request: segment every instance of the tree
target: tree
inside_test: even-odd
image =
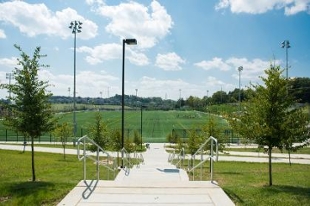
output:
[[[49,99],[52,94],[46,90],[48,86],[48,82],[38,80],[38,73],[40,66],[45,66],[39,64],[39,61],[42,56],[40,53],[40,47],[36,47],[32,58],[25,53],[18,45],[14,45],[21,53],[21,59],[17,58],[19,68],[14,69],[13,73],[15,80],[15,84],[1,84],[1,88],[5,88],[12,94],[9,98],[9,104],[4,105],[9,112],[5,116],[4,124],[11,129],[23,134],[27,138],[31,138],[32,181],[36,181],[34,154],[34,139],[40,137],[43,133],[51,131],[55,123]]]
[[[137,150],[137,146],[141,145],[142,144],[141,139],[141,137],[138,131],[136,129],[134,132],[134,137],[133,141],[135,145],[135,150]]]
[[[61,142],[64,150],[63,149],[64,155],[64,159],[66,159],[65,151],[67,142],[68,142],[68,138],[72,136],[73,134],[73,127],[71,126],[66,122],[63,123],[58,125],[57,125],[54,131],[54,136],[56,136],[56,138],[60,139]]]
[[[203,131],[204,131],[206,135],[206,139],[212,136],[218,140],[219,150],[222,151],[224,150],[225,145],[223,143],[223,137],[222,133],[223,129],[221,127],[216,121],[215,117],[214,116],[210,116],[208,123],[203,127]],[[207,147],[210,147],[210,144],[208,144]]]
[[[272,186],[272,149],[275,147],[282,149],[292,145],[293,142],[301,142],[309,138],[306,133],[307,127],[307,120],[302,112],[300,108],[294,108],[295,102],[291,93],[289,93],[287,89],[288,87],[287,80],[282,77],[282,70],[278,67],[272,67],[264,71],[267,77],[261,77],[261,78],[265,85],[253,85],[256,91],[253,96],[244,104],[244,109],[243,113],[230,119],[230,123],[234,130],[244,137],[255,141],[259,146],[268,146],[268,152],[269,162],[268,166],[269,170],[269,185]]]
[[[94,141],[97,144],[102,148],[104,148],[106,149],[108,145],[108,136],[107,127],[105,123],[103,122],[101,114],[98,111],[95,115],[95,124],[90,126],[89,129],[89,135]],[[90,148],[91,151],[96,151],[97,147],[96,148],[93,144]]]

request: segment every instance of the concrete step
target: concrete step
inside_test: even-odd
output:
[[[190,181],[179,182],[171,181],[166,181],[160,182],[156,181],[152,182],[139,182],[103,181],[88,181],[86,182],[82,181],[57,205],[77,205],[81,206],[88,205],[99,205],[118,206],[123,205],[127,206],[136,205],[155,205],[159,206],[168,205],[186,205],[190,206],[213,205],[234,205],[221,188],[215,184],[210,182]]]

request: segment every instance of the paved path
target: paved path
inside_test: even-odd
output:
[[[268,162],[268,155],[262,152],[236,152],[230,151],[228,155],[219,154],[219,161],[229,161],[250,162]],[[292,163],[303,164],[310,164],[310,155],[308,154],[291,154],[291,161]],[[288,155],[287,154],[277,153],[272,153],[272,158],[273,156],[272,162],[275,163],[289,163]],[[35,151],[38,152],[61,153],[59,154],[62,154],[64,149],[60,148],[35,146]],[[23,151],[23,147],[21,143],[16,144],[12,145],[8,143],[1,143],[0,141],[0,149],[11,150],[18,150]],[[71,154],[76,155],[77,153],[76,149],[66,149],[66,154]],[[25,146],[25,151],[31,151],[30,145]],[[156,150],[154,147],[156,144],[152,144],[151,146]],[[116,153],[109,153],[112,155],[116,156]],[[165,145],[163,144],[158,144],[159,145]],[[11,143],[14,144],[14,142]]]
[[[61,206],[72,205],[84,206],[82,205],[100,205],[119,206],[124,205],[128,206],[139,205],[152,205],[161,206],[168,205],[200,206],[204,205],[211,206],[233,206],[234,204],[220,187],[213,183],[206,181],[201,182],[189,181],[187,174],[184,170],[177,169],[175,166],[168,163],[168,154],[164,148],[164,144],[151,144],[151,148],[143,154],[145,163],[137,167],[132,168],[127,176],[122,169],[114,181],[100,181],[94,186],[86,186],[91,184],[89,180],[86,183],[82,181],[57,205]]]

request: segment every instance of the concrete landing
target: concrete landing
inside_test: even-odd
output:
[[[216,185],[209,182],[196,182],[190,181],[184,182],[157,182],[147,183],[135,182],[105,181],[93,182],[92,186],[87,187],[83,180],[57,205],[61,206],[74,205],[82,206],[87,205],[124,206],[148,205],[150,206],[154,205],[159,206],[170,205],[203,206],[201,205],[210,206],[227,206],[234,205],[221,188]],[[87,184],[91,183],[87,180]]]
[[[168,162],[168,158],[169,154],[164,150],[164,144],[151,144],[150,149],[143,153],[145,163],[137,167],[131,169],[128,176],[122,169],[114,181],[82,181],[57,205],[62,206],[106,205],[113,206],[153,205],[160,206],[168,205],[207,206],[232,206],[234,204],[219,186],[207,181],[189,181],[186,171],[177,168]]]

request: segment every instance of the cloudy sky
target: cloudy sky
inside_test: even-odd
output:
[[[170,99],[187,98],[191,95],[199,97],[210,95],[217,91],[231,91],[239,86],[238,66],[244,66],[241,75],[241,84],[243,88],[251,83],[260,83],[259,78],[270,63],[279,65],[284,68],[286,60],[285,49],[281,48],[282,40],[289,40],[291,47],[288,51],[289,77],[310,77],[310,0],[142,0],[98,0],[8,1],[0,0],[0,83],[9,83],[5,75],[14,69],[19,52],[13,47],[14,43],[19,45],[31,56],[36,46],[40,46],[43,54],[48,55],[40,62],[51,66],[40,71],[40,78],[50,81],[50,90],[56,95],[73,96],[73,54],[74,36],[68,27],[71,21],[82,21],[82,32],[77,34],[77,59],[76,63],[77,81],[77,96],[88,97],[106,97],[121,94],[122,62],[122,39],[135,38],[139,43],[135,46],[126,44],[125,79],[125,94],[136,95],[144,97],[159,97]],[[4,98],[8,95],[6,91],[0,89],[0,98]]]

